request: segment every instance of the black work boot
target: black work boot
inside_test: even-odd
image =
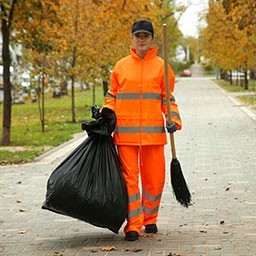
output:
[[[145,233],[157,233],[158,231],[157,225],[155,224],[149,224],[145,226]]]
[[[130,231],[126,233],[125,236],[125,240],[130,241],[134,241],[138,240],[139,235],[138,232],[134,231]]]

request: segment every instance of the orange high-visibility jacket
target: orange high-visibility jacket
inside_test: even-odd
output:
[[[103,107],[111,108],[116,113],[117,119],[116,128],[114,132],[114,143],[118,145],[163,145],[167,143],[165,127],[165,120],[163,114],[167,116],[165,83],[164,76],[164,60],[157,55],[157,48],[151,48],[143,60],[136,54],[134,49],[130,49],[130,54],[116,63],[110,78],[110,88],[105,97],[105,103]],[[169,68],[170,92],[170,101],[172,121],[176,123],[180,130],[182,125],[176,102],[172,94],[174,89],[175,77],[170,65]]]

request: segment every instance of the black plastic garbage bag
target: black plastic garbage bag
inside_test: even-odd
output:
[[[128,210],[127,192],[125,182],[121,172],[119,159],[111,136],[116,121],[114,112],[110,109],[104,110],[105,117],[103,119],[100,112],[98,117],[93,112],[93,117],[99,118],[97,120],[82,124],[82,128],[86,130],[89,136],[53,171],[48,180],[47,186],[46,199],[42,207],[51,211],[76,218],[96,226],[106,228],[117,233],[125,220]],[[96,111],[94,106],[91,111]]]

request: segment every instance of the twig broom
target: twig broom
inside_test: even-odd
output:
[[[172,186],[176,199],[182,206],[186,207],[190,204],[191,200],[191,195],[187,186],[187,184],[183,175],[182,171],[181,166],[176,156],[176,153],[174,137],[173,133],[170,133],[170,140],[171,146],[172,160],[170,166],[171,182]],[[169,76],[168,73],[168,64],[167,43],[167,37],[166,24],[163,24],[163,38],[164,58],[165,80],[166,94],[167,116],[167,122],[170,123],[172,122],[171,117],[171,111],[169,102],[170,102]]]

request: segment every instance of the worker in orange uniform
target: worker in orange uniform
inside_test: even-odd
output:
[[[103,108],[110,108],[115,112],[117,119],[116,127],[113,136],[118,152],[124,177],[126,182],[128,194],[128,212],[127,223],[124,229],[125,236],[125,240],[134,241],[138,239],[143,225],[146,233],[157,233],[158,229],[156,224],[161,197],[163,191],[165,180],[165,166],[164,145],[167,143],[165,126],[168,132],[172,133],[181,128],[181,121],[176,103],[172,93],[174,89],[175,77],[170,65],[169,68],[170,92],[170,102],[166,102],[166,97],[164,73],[164,60],[157,55],[157,48],[152,47],[154,39],[154,30],[151,21],[147,20],[139,20],[134,22],[132,29],[132,37],[133,47],[130,51],[130,55],[119,60],[116,64],[111,75],[110,82],[110,88],[105,96],[105,103]],[[167,109],[166,104],[171,104],[171,109],[172,123],[167,123],[163,115],[167,116]],[[139,174],[141,182],[142,190],[140,192],[139,182]]]

